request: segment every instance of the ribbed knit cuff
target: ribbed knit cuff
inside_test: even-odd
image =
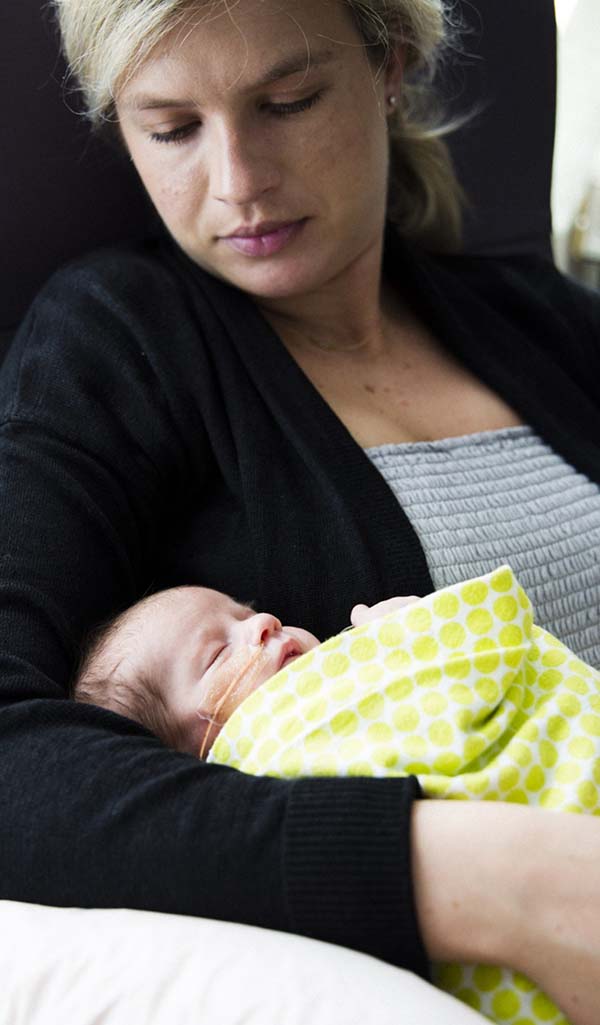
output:
[[[420,796],[419,784],[414,777],[399,779],[362,778],[299,779],[292,788],[287,811],[284,853],[284,876],[293,931],[364,952],[429,978],[429,965],[417,922],[412,889],[410,847],[411,802]]]

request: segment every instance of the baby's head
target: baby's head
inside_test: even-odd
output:
[[[241,701],[284,666],[320,643],[313,635],[298,627],[283,627],[274,615],[257,612],[212,589],[184,586],[160,592],[142,600],[96,632],[82,660],[72,689],[75,699],[107,708],[138,721],[170,746],[204,758],[222,727]]]

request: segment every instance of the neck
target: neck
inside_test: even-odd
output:
[[[383,241],[379,240],[338,274],[314,290],[303,295],[263,301],[260,307],[289,350],[298,352],[358,354],[371,357],[385,349],[389,323],[393,320],[397,304],[382,283],[382,261]]]

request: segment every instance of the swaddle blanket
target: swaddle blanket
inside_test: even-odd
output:
[[[600,814],[600,673],[585,664],[553,636],[533,624],[531,602],[507,565],[487,575],[444,589],[373,622],[335,636],[287,666],[243,702],[221,731],[208,759],[249,773],[285,777],[325,775],[398,776],[416,773],[426,794],[436,798],[502,800],[566,811]],[[451,964],[433,966],[436,984],[503,1025],[565,1025],[566,1021],[550,1000],[521,975],[499,967]]]

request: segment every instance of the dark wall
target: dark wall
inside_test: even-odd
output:
[[[555,126],[556,94],[556,26],[553,0],[463,0],[459,5],[465,29],[456,69],[442,76],[443,94],[448,98],[450,113],[457,115],[480,106],[481,112],[450,140],[459,178],[468,192],[473,207],[466,217],[466,247],[475,252],[495,252],[536,251],[551,256],[551,225],[550,202]]]
[[[0,234],[1,246],[0,329],[16,326],[36,291],[53,270],[70,257],[81,254],[93,247],[145,231],[150,218],[145,196],[131,164],[115,150],[92,138],[88,126],[70,110],[68,104],[77,104],[77,96],[67,97],[63,89],[64,65],[58,54],[58,44],[46,4],[31,0],[0,0],[0,112],[2,156],[0,160]]]

